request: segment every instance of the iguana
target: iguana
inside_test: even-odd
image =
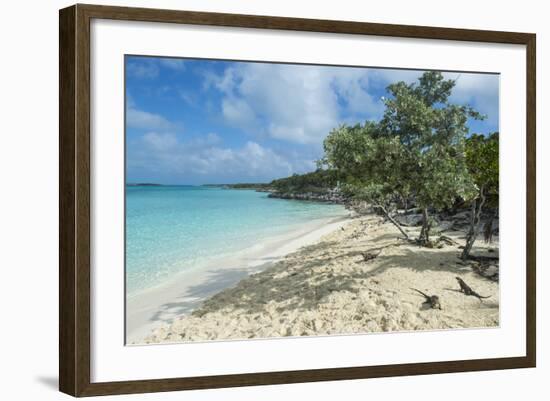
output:
[[[485,299],[491,297],[489,296],[481,296],[465,283],[460,277],[455,277],[458,282],[460,286],[460,291],[466,295],[468,296],[472,296],[477,297],[482,303],[482,299]]]
[[[441,310],[441,304],[438,296],[436,295],[429,296],[423,292],[417,289],[413,288],[410,289],[416,291],[419,293],[423,296],[424,296],[426,300],[424,303],[429,303],[432,309],[437,309]]]
[[[361,252],[362,257],[364,262],[367,262],[374,259],[381,253],[382,249],[379,249],[378,252],[374,253],[375,252]]]

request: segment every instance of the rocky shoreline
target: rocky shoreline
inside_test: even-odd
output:
[[[337,204],[345,204],[346,198],[340,193],[336,191],[331,191],[324,193],[315,193],[311,192],[303,193],[283,193],[276,191],[265,191],[269,192],[268,197],[273,198],[293,200],[299,200],[310,201],[325,202]]]

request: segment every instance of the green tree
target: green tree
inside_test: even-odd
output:
[[[422,244],[429,244],[431,221],[429,214],[430,209],[438,210],[452,205],[456,198],[471,199],[475,193],[475,186],[468,170],[465,155],[465,138],[468,133],[467,118],[482,119],[481,115],[469,106],[451,104],[448,100],[457,81],[444,79],[440,72],[426,72],[419,79],[418,83],[408,84],[400,82],[389,85],[387,89],[391,96],[385,100],[385,111],[379,126],[379,137],[397,140],[402,146],[399,163],[400,171],[387,171],[388,176],[399,177],[398,181],[408,183],[411,192],[423,213],[422,227],[418,240]]]
[[[344,182],[342,189],[352,200],[349,206],[358,211],[362,210],[362,204],[367,203],[380,211],[395,225],[405,238],[409,238],[407,233],[392,216],[393,208],[396,197],[407,198],[410,193],[410,185],[399,172],[401,171],[404,147],[396,138],[386,137],[381,137],[379,124],[372,122],[366,122],[363,126],[359,125],[351,127],[344,125],[330,132],[324,142],[325,156],[321,162],[337,172],[339,176]]]
[[[299,175],[300,174],[294,174],[289,177],[274,180],[268,185],[278,192],[283,193],[305,193],[309,192],[314,193],[325,193],[329,190],[333,189],[337,184],[338,180],[335,171],[319,169],[313,172]]]
[[[467,236],[466,244],[461,256],[463,260],[467,259],[476,240],[480,232],[482,209],[487,204],[494,207],[498,207],[499,175],[499,134],[496,132],[488,136],[474,134],[467,139],[465,148],[466,152],[466,159],[469,172],[474,181],[477,188],[477,196],[471,200],[471,212],[470,227]],[[488,230],[492,230],[492,223],[493,217],[487,223]]]

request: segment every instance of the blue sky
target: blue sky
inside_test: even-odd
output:
[[[322,156],[322,142],[331,129],[343,123],[352,124],[380,118],[383,112],[382,96],[387,96],[385,89],[388,84],[398,81],[414,82],[424,71],[241,62],[126,56],[126,120],[127,182],[151,182],[167,184],[194,184],[252,182],[266,182],[293,174],[314,171],[316,160]],[[470,105],[488,116],[485,121],[469,121],[470,132],[483,133],[498,131],[498,75],[448,72],[445,77],[458,79],[450,101]]]

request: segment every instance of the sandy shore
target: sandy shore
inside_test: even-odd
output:
[[[464,232],[455,231],[445,232],[446,236],[455,240],[456,244],[430,249],[421,247],[399,239],[395,227],[376,216],[366,216],[347,221],[343,227],[327,227],[306,245],[255,273],[247,270],[246,276],[232,286],[224,285],[222,290],[188,308],[176,309],[170,318],[143,337],[133,337],[136,344],[292,336],[323,335],[410,330],[493,327],[499,325],[499,284],[475,273],[470,265],[464,264],[457,257],[464,242]],[[462,278],[479,294],[490,297],[482,301],[458,292],[457,276]],[[489,246],[478,239],[473,253],[498,256],[498,237]],[[438,295],[441,300],[442,310],[431,309],[424,301],[423,297],[410,288],[415,288],[431,295]],[[379,252],[377,258],[364,262],[361,252]],[[418,228],[407,228],[412,237],[418,232]]]
[[[237,284],[241,280],[253,274],[267,269],[275,262],[302,247],[318,242],[321,237],[340,228],[350,220],[345,217],[340,218],[320,219],[303,226],[298,230],[274,237],[267,241],[235,254],[231,258],[213,262],[192,271],[185,271],[162,285],[128,296],[126,300],[126,339],[128,343],[138,343],[154,329],[172,321],[174,318],[189,314],[210,297],[219,292]]]

